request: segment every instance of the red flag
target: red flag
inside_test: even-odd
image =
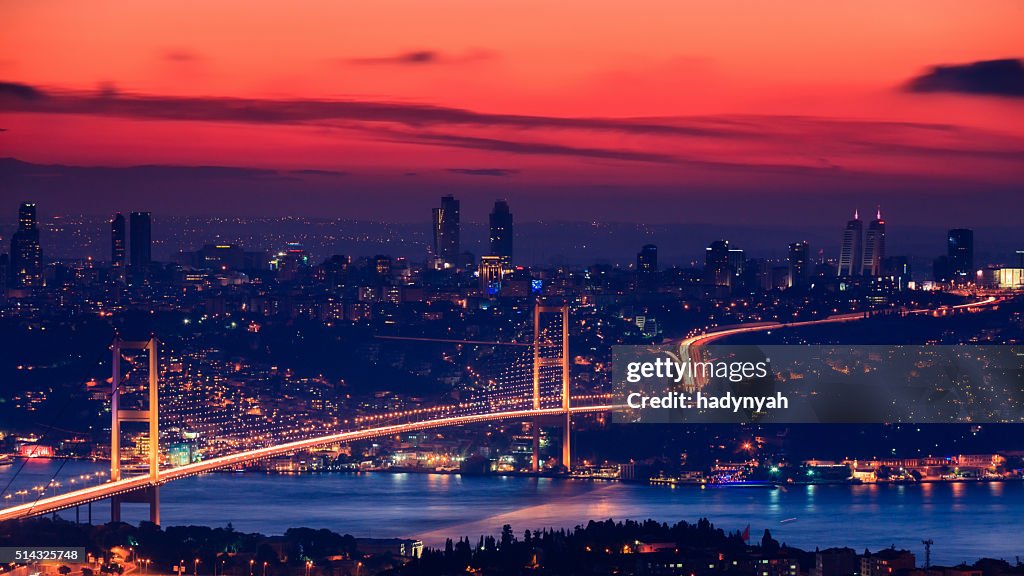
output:
[[[750,536],[750,525],[748,524],[742,534],[742,538],[744,542],[749,542]]]

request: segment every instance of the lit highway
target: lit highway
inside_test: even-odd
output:
[[[784,323],[778,322],[765,322],[747,325],[740,325],[689,337],[680,341],[679,345],[684,347],[704,345],[716,340],[738,334],[764,331],[783,328],[793,328],[825,324],[857,321],[865,318],[864,312],[855,312],[830,316],[822,319]],[[903,311],[902,313],[908,315],[934,314],[943,312],[945,310],[956,310],[980,308],[997,304],[1000,300],[994,296],[989,297],[978,301],[936,309],[932,308],[923,308]]]
[[[213,471],[326,445],[356,441],[428,429],[510,419],[525,419],[541,416],[561,415],[565,413],[561,407],[532,410],[521,410],[439,418],[414,422],[382,426],[321,436],[219,457],[179,467],[161,470],[159,476],[159,484]],[[146,474],[61,494],[0,510],[0,521],[38,516],[142,489],[150,485],[150,477]],[[570,413],[605,412],[615,408],[611,405],[570,407]]]

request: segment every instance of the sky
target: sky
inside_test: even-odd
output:
[[[884,208],[890,222],[974,226],[1019,224],[1024,159],[1024,4],[1017,0],[862,2],[659,1],[405,0],[361,1],[233,2],[104,0],[86,3],[0,0],[0,189],[11,213],[20,199],[36,200],[42,213],[150,210],[178,214],[292,214],[406,221],[426,219],[441,193],[460,197],[466,220],[483,221],[494,198],[508,198],[518,218],[528,220],[603,220],[747,224],[768,220],[784,223],[844,221],[854,209]]]

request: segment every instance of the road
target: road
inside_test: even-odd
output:
[[[778,322],[767,322],[748,325],[741,325],[712,332],[708,332],[681,340],[679,344],[684,347],[703,345],[719,339],[737,334],[764,331],[773,329],[803,327],[823,324],[849,322],[865,319],[864,312],[857,312],[830,316],[822,319],[784,323]],[[946,308],[955,310],[979,308],[997,304],[1001,301],[993,295],[985,299]],[[923,308],[903,311],[908,315],[931,314],[944,309]]]

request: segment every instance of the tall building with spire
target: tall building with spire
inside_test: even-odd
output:
[[[10,265],[13,287],[18,288],[42,287],[44,282],[41,245],[35,203],[22,203],[19,209],[18,227],[11,239],[11,246]]]
[[[882,264],[885,258],[885,239],[886,233],[885,222],[882,218],[879,207],[876,213],[876,218],[869,223],[864,239],[863,257],[861,271],[862,275],[876,277],[882,275]]]
[[[451,195],[441,197],[441,206],[433,209],[433,244],[435,257],[439,259],[443,268],[452,269],[457,267],[460,250],[460,202]]]
[[[504,257],[509,264],[512,260],[513,250],[513,218],[507,200],[497,200],[489,217],[490,231],[490,255]]]
[[[863,225],[859,217],[859,212],[855,210],[854,218],[848,221],[843,232],[838,271],[838,276],[843,277],[854,276],[860,273],[863,259],[862,250]]]

